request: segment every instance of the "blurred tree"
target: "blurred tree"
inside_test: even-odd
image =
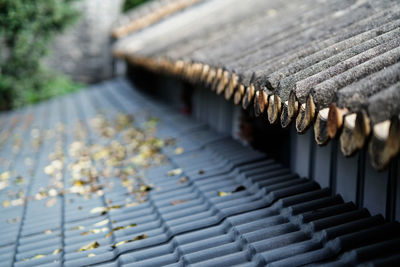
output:
[[[124,12],[129,10],[143,3],[149,1],[147,0],[125,0],[124,4],[123,9]]]
[[[48,52],[48,48],[53,37],[75,21],[79,15],[72,5],[73,0],[0,0],[0,109],[4,110],[45,99],[65,91],[74,90],[75,84],[67,78],[54,73],[41,67],[41,60]],[[50,85],[55,86],[60,85],[65,86],[58,92],[56,88],[49,89]]]

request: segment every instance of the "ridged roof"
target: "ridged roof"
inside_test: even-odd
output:
[[[258,0],[247,1],[235,0],[218,1],[208,0],[191,7],[180,13],[170,17],[162,22],[118,41],[115,46],[115,55],[129,59],[131,63],[141,65],[155,71],[176,75],[197,83],[203,83],[219,94],[224,93],[227,100],[233,98],[236,104],[242,104],[243,108],[253,110],[256,115],[266,114],[271,123],[281,123],[283,128],[294,122],[299,133],[305,132],[310,126],[314,127],[316,143],[323,145],[339,135],[343,154],[350,155],[368,144],[373,166],[383,170],[400,149],[400,129],[399,125],[400,103],[399,85],[400,79],[400,2],[393,0],[376,1],[368,0],[341,0],[329,1],[307,0],[296,1]]]
[[[137,31],[150,25],[156,23],[164,18],[198,2],[203,0],[152,0],[154,1],[149,1],[135,8],[127,13],[117,20],[112,31],[112,36],[115,38],[120,38],[125,36],[133,32]]]
[[[328,188],[322,188],[313,180],[302,178],[263,154],[211,130],[205,125],[179,113],[174,109],[134,91],[125,80],[116,79],[96,85],[80,92],[10,113],[0,113],[0,158],[0,215],[0,266],[155,266],[278,266],[293,266],[311,264],[326,266],[399,266],[400,228],[399,222],[388,222],[380,215],[372,215],[365,209],[360,209],[350,202],[345,203],[339,195],[332,195]]]

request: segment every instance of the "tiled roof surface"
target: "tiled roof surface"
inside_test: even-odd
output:
[[[260,0],[245,1],[237,0],[208,0],[171,17],[158,24],[118,41],[115,47],[115,55],[128,59],[133,64],[140,65],[155,71],[175,75],[197,83],[202,83],[236,103],[254,111],[257,117],[265,113],[269,122],[278,123],[285,127],[294,122],[298,132],[303,133],[313,125],[317,143],[323,145],[340,135],[342,152],[348,157],[368,143],[373,166],[382,170],[400,150],[400,62],[400,27],[400,6],[398,1],[346,0],[325,1],[311,0],[294,1]]]
[[[351,203],[344,203],[340,195],[332,196],[329,189],[321,189],[316,182],[299,177],[265,155],[217,133],[166,106],[132,90],[126,81],[119,79],[101,84],[72,95],[13,112],[1,114],[0,212],[1,216],[0,266],[86,266],[90,265],[111,266],[261,266],[292,266],[308,264],[335,266],[372,264],[377,266],[400,263],[400,225],[396,222],[386,223],[381,215],[371,216],[366,209],[358,209]]]
[[[112,36],[115,38],[121,38],[133,32],[140,30],[157,22],[168,16],[180,11],[203,0],[152,0],[140,5],[129,11],[124,15],[119,18],[115,23],[112,32]]]

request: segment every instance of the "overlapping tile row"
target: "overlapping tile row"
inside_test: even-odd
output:
[[[241,265],[258,266],[268,264],[279,266],[313,263],[336,264],[351,264],[384,260],[390,264],[399,260],[397,255],[400,233],[399,223],[385,223],[381,216],[370,216],[367,210],[359,210],[351,203],[343,203],[341,196],[332,196],[328,189],[321,189],[317,183],[297,176],[265,155],[242,145],[226,136],[216,134],[200,123],[194,122],[171,109],[132,90],[125,80],[114,80],[67,97],[55,100],[30,109],[36,115],[24,133],[30,136],[32,127],[43,133],[39,146],[22,146],[11,164],[20,164],[21,158],[29,155],[35,159],[34,169],[25,187],[26,205],[1,207],[3,239],[0,248],[0,257],[4,266],[62,266],[102,265],[107,266],[181,266],[185,265],[208,266]],[[98,184],[103,186],[89,195],[69,191],[78,180],[71,179],[68,169],[61,168],[62,176],[44,175],[43,170],[49,163],[48,156],[59,148],[69,150],[74,142],[85,142],[89,145],[100,144],[106,145],[124,138],[120,133],[107,138],[92,129],[90,120],[100,113],[106,118],[112,119],[119,113],[132,114],[136,125],[147,124],[149,117],[159,117],[156,136],[163,140],[175,140],[175,145],[161,147],[166,158],[163,164],[147,169],[142,182],[146,186],[144,191],[134,195],[115,177],[99,176]],[[61,178],[65,187],[51,189],[64,191],[55,195],[42,189]],[[57,154],[56,159],[63,159],[64,167],[76,162],[73,153],[66,153],[62,156]],[[15,224],[7,222],[10,216],[22,216]],[[8,191],[17,189],[7,187],[1,191],[2,201]],[[9,115],[8,123],[17,115],[26,111]],[[52,128],[59,124],[58,131],[44,130]],[[17,123],[14,131],[24,127]],[[9,149],[7,141],[2,149]]]
[[[142,29],[145,27],[158,22],[160,20],[170,15],[180,11],[185,8],[202,1],[203,0],[159,0],[155,1],[150,1],[146,3],[140,5],[134,9],[130,11],[117,20],[114,24],[114,28],[111,35],[115,38],[121,38],[131,33]]]
[[[115,55],[126,59],[132,64],[142,66],[150,70],[180,77],[194,83],[201,83],[220,94],[224,93],[227,100],[231,99],[245,109],[249,109],[257,116],[264,115],[270,123],[280,123],[283,128],[294,122],[298,132],[303,133],[313,126],[317,144],[324,145],[336,136],[340,138],[342,152],[348,157],[368,144],[372,165],[377,169],[384,169],[400,149],[400,137],[399,52],[399,1],[369,1],[341,0],[324,2],[308,0],[297,2],[266,1],[256,0],[249,2],[234,0],[222,1],[210,0],[197,5],[117,42],[115,46]]]

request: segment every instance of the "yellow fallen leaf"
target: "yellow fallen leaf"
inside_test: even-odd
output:
[[[81,230],[85,228],[84,226],[75,226],[74,225],[73,230]]]
[[[55,255],[60,253],[60,251],[61,253],[63,249],[61,248],[54,250],[52,254]]]
[[[17,217],[13,218],[7,219],[7,222],[10,224],[12,224],[20,221],[19,217]]]
[[[140,187],[140,191],[143,192],[151,191],[153,188],[153,186],[151,185],[143,185]]]
[[[174,154],[179,155],[183,153],[184,152],[184,148],[180,147],[178,147],[174,150]]]
[[[9,207],[10,205],[10,201],[8,200],[4,200],[3,203],[4,208],[5,207]]]
[[[104,219],[106,220],[103,220],[92,225],[95,226],[98,227],[96,226],[101,226],[106,225],[109,221],[109,219]]]
[[[89,252],[88,257],[94,257],[96,255],[94,253],[90,253]]]
[[[131,225],[123,226],[119,226],[112,229],[106,236],[106,238],[110,237],[115,231],[117,231],[121,230],[126,229],[137,226],[137,224],[129,224]]]
[[[176,168],[178,169],[174,169],[167,172],[167,176],[175,176],[179,175],[184,171],[180,168]]]
[[[135,202],[132,202],[125,204],[125,208],[126,207],[136,206],[140,204],[136,202]]]
[[[93,242],[83,246],[79,249],[77,250],[78,252],[90,250],[94,249],[100,246],[100,244],[96,241]]]
[[[46,234],[51,234],[52,232],[52,230],[48,229],[43,232]]]
[[[88,231],[83,232],[79,235],[85,235],[93,233],[96,234],[102,232],[108,231],[108,228],[106,227],[102,228],[91,229]]]
[[[229,192],[218,191],[218,195],[221,197],[223,197],[232,194]]]
[[[38,254],[30,258],[25,258],[22,260],[26,261],[34,259],[42,258],[46,256],[47,255],[40,254]]]
[[[0,180],[5,181],[3,180],[8,180],[11,176],[11,172],[9,171],[7,171],[0,174]]]
[[[94,208],[89,212],[94,213],[99,213],[104,214],[108,212],[109,211],[121,208],[123,206],[119,205],[112,205],[114,206],[102,207],[98,207]]]
[[[124,244],[144,239],[148,237],[146,234],[141,234],[143,235],[139,235],[132,239],[128,240],[121,241],[116,243],[111,246],[113,248],[115,248],[123,244]]]

